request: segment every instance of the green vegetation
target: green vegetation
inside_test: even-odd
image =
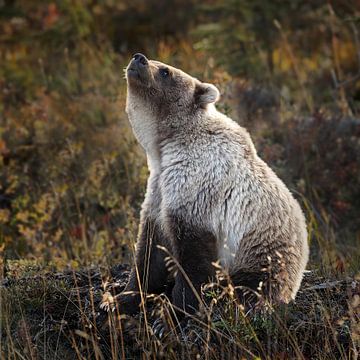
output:
[[[162,0],[98,0],[52,1],[0,0],[0,281],[0,358],[11,359],[167,358],[231,359],[236,358],[286,359],[290,358],[349,359],[358,357],[360,341],[360,50],[360,8],[352,1],[274,1],[270,2],[241,0],[172,1]],[[208,292],[210,304],[202,325],[194,319],[183,337],[173,334],[160,341],[152,336],[151,323],[160,313],[166,320],[168,303],[164,297],[156,299],[147,314],[125,320],[115,314],[107,321],[97,312],[104,282],[112,278],[120,282],[114,291],[119,291],[127,277],[126,266],[113,266],[132,262],[132,249],[136,238],[139,208],[143,197],[147,175],[145,156],[133,136],[124,111],[126,90],[122,72],[133,52],[139,52],[182,68],[197,77],[216,84],[223,94],[218,107],[249,129],[261,157],[272,166],[302,204],[308,220],[311,249],[310,269],[296,303],[268,314],[258,314],[245,318],[236,305],[229,289]]]

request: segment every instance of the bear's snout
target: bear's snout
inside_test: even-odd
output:
[[[144,55],[140,53],[136,53],[131,60],[127,68],[127,71],[128,79],[131,78],[141,82],[147,81],[145,80],[148,79],[149,64],[149,60]]]
[[[136,53],[133,57],[133,58],[134,65],[141,66],[147,66],[148,64],[148,60],[145,55],[144,55],[140,53]]]

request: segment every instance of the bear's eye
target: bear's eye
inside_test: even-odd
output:
[[[162,69],[159,69],[159,72],[162,78],[166,78],[168,77],[170,73],[168,69],[164,68],[160,68]]]

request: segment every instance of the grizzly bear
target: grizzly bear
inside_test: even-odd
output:
[[[120,312],[131,313],[138,311],[142,293],[160,293],[171,275],[175,278],[172,293],[172,303],[175,309],[184,313],[193,313],[198,309],[201,286],[214,278],[216,269],[213,264],[218,262],[228,273],[234,285],[242,289],[249,289],[259,293],[268,301],[287,303],[294,299],[300,285],[308,258],[307,230],[304,215],[298,203],[285,185],[258,155],[247,131],[225,115],[216,110],[215,104],[219,98],[219,91],[214,85],[202,82],[178,69],[154,60],[150,60],[138,53],[132,59],[126,69],[127,89],[127,99],[126,110],[135,136],[145,151],[150,172],[145,198],[142,206],[140,226],[136,248],[136,259],[126,289],[115,298]],[[178,269],[174,272],[169,272],[167,257],[172,257]],[[104,301],[102,308],[113,307],[114,303]]]

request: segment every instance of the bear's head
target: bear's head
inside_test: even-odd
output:
[[[159,142],[178,135],[180,131],[187,134],[192,129],[196,129],[204,115],[208,113],[210,104],[214,104],[219,99],[219,91],[214,85],[203,83],[180,70],[157,61],[147,59],[144,55],[138,53],[134,55],[125,71],[128,86],[126,106],[126,110],[135,135],[148,154],[155,153]]]
[[[208,105],[216,102],[219,98],[219,91],[213,84],[203,83],[178,69],[157,61],[147,59],[143,54],[138,53],[134,55],[126,69],[126,76],[128,87],[128,93],[132,96],[136,98],[145,105],[147,104],[158,116],[181,115],[181,113],[193,113],[199,109],[206,109]]]

